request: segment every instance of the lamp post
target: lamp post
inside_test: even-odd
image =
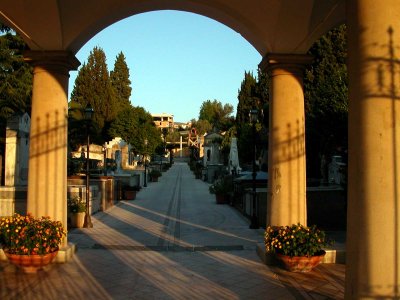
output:
[[[145,156],[147,152],[147,148],[148,142],[147,137],[144,141],[145,148],[144,163],[145,170],[144,173],[144,187],[147,187],[147,165],[146,156]]]
[[[160,160],[160,171],[162,171],[162,170],[163,157],[165,157],[166,151],[166,137],[168,133],[169,129],[165,127],[163,128],[162,129],[162,134],[164,142],[163,147],[163,155],[161,155]]]
[[[252,182],[252,193],[253,207],[252,212],[251,223],[249,227],[251,229],[257,229],[259,228],[258,219],[256,213],[256,201],[257,197],[256,188],[256,174],[257,176],[256,167],[256,124],[258,120],[258,111],[256,108],[252,108],[249,113],[250,120],[252,124],[253,142],[253,151]]]
[[[104,144],[103,149],[104,162],[103,163],[103,170],[104,176],[107,176],[107,167],[106,163],[107,157],[107,149],[106,144]]]
[[[89,210],[89,195],[90,197],[89,188],[89,156],[90,150],[89,152],[90,143],[89,126],[93,116],[94,110],[89,104],[84,111],[84,117],[86,121],[86,127],[87,143],[87,147],[86,168],[86,206],[84,222],[83,227],[86,228],[91,228],[93,227]]]

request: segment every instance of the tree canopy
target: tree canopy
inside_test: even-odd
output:
[[[206,133],[212,130],[212,126],[208,120],[204,120],[200,119],[198,120],[192,119],[191,122],[192,125],[191,126],[192,128],[196,128],[197,133],[201,135]]]
[[[126,142],[130,143],[136,153],[153,153],[157,146],[163,143],[162,142],[160,132],[155,126],[151,114],[141,107],[128,106],[119,114],[117,119],[112,123],[109,132],[112,137],[122,137]],[[145,146],[144,140],[147,139],[148,144]]]
[[[234,120],[231,116],[233,110],[233,106],[229,104],[223,104],[215,99],[213,101],[207,100],[203,102],[200,108],[199,116],[199,120],[207,121],[213,127],[215,127],[221,130],[226,130],[230,128],[233,124]]]
[[[20,36],[11,31],[9,28],[2,25],[1,30],[4,34],[0,35],[0,117],[3,121],[13,114],[27,112],[30,114],[31,105],[32,83],[33,76],[32,73],[32,68],[28,64],[24,62],[22,52],[27,49],[27,46]]]
[[[95,113],[91,128],[91,135],[93,141],[101,144],[115,137],[120,137],[130,144],[136,153],[145,153],[152,154],[158,146],[162,145],[160,133],[155,126],[151,115],[144,108],[132,106],[130,102],[130,96],[132,91],[129,70],[122,52],[117,55],[114,65],[114,68],[109,74],[106,63],[106,57],[104,52],[100,47],[96,47],[89,53],[88,62],[84,64],[79,71],[71,96],[71,100],[69,104],[69,139],[71,147],[75,147],[84,141],[84,132],[80,129],[87,123],[83,118],[83,110],[89,105],[94,109]],[[144,143],[145,139],[149,142],[146,147]]]

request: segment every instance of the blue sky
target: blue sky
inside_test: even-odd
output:
[[[256,75],[257,66],[261,60],[261,56],[252,45],[247,42],[241,35],[222,24],[208,18],[191,13],[172,11],[159,11],[137,15],[123,20],[110,26],[99,33],[81,48],[76,56],[82,63],[86,61],[91,50],[97,45],[105,51],[109,71],[113,69],[116,56],[120,51],[124,53],[129,70],[132,90],[131,103],[136,106],[141,106],[151,113],[172,113],[176,122],[186,122],[194,118],[198,118],[200,107],[203,101],[216,99],[224,104],[228,103],[232,104],[236,112],[238,90],[243,79],[245,71],[251,71]],[[78,72],[73,70],[70,74],[69,91],[71,92]]]

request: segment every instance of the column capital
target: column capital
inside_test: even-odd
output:
[[[56,72],[68,75],[70,70],[77,70],[80,64],[79,60],[75,56],[72,52],[66,51],[24,51],[24,60],[30,64],[35,67],[41,67],[47,70]]]
[[[271,53],[266,55],[265,55],[261,62],[260,61],[259,67],[263,72],[267,71],[269,72],[278,70],[290,72],[295,74],[301,72],[305,69],[307,65],[311,64],[313,60],[313,56],[305,54],[277,54]]]

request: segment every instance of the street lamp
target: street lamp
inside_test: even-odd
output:
[[[147,148],[148,142],[147,137],[144,141],[145,148],[144,163],[145,170],[144,173],[144,187],[147,187],[147,165],[146,156],[145,156],[147,152]]]
[[[253,207],[252,212],[251,223],[249,227],[251,229],[257,229],[259,228],[258,219],[256,213],[256,201],[257,197],[256,188],[256,174],[257,176],[256,167],[256,124],[258,120],[258,111],[256,108],[252,108],[249,113],[250,120],[252,125],[253,139],[253,160],[252,181]]]
[[[89,178],[89,153],[90,143],[89,126],[93,116],[94,112],[93,108],[89,104],[84,111],[84,118],[86,121],[86,127],[87,143],[87,147],[86,168],[86,206],[84,222],[83,228],[92,228],[93,226],[92,222],[91,221],[91,217],[89,211]]]

